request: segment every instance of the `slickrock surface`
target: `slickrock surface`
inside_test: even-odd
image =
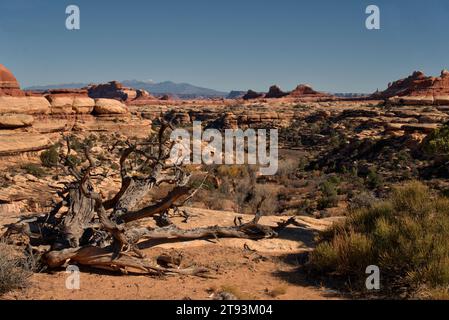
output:
[[[49,148],[53,144],[49,137],[40,134],[30,133],[14,133],[4,134],[0,132],[0,156],[20,155],[21,153],[34,151],[38,151],[43,150]]]
[[[1,115],[0,113],[0,129],[12,129],[31,126],[33,124],[34,120],[33,116],[29,115],[19,114],[5,114]]]
[[[27,96],[20,97],[16,96],[0,96],[0,114],[10,113],[31,114],[48,114],[51,110],[51,106],[49,102],[45,97]]]

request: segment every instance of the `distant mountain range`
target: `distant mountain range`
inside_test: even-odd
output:
[[[147,91],[156,96],[169,95],[175,96],[184,99],[190,99],[202,97],[207,98],[227,98],[232,99],[239,98],[244,95],[247,91],[237,91],[225,92],[197,86],[187,83],[177,83],[170,81],[159,82],[132,80],[125,80],[120,82],[126,87],[130,87],[136,89],[142,89]],[[42,91],[53,89],[76,89],[85,87],[89,85],[89,83],[69,83],[65,84],[58,84],[26,87],[25,90]],[[368,95],[369,94],[357,93],[334,93],[334,95],[344,98],[354,98]]]
[[[125,80],[120,82],[126,87],[130,87],[136,89],[141,89],[146,90],[155,95],[174,95],[181,98],[189,98],[204,97],[208,98],[217,97],[225,97],[230,93],[197,86],[186,83],[177,83],[170,81],[168,81],[157,83],[149,81]],[[85,87],[89,85],[88,83],[70,83],[68,84],[60,84],[37,86],[28,87],[26,90],[41,91],[52,89],[73,89]]]

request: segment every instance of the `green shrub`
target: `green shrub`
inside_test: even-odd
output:
[[[56,146],[52,146],[51,148],[41,153],[40,158],[42,164],[46,167],[53,167],[57,165],[58,165],[59,161],[58,147]]]
[[[426,138],[423,142],[422,147],[423,151],[429,154],[434,155],[449,155],[449,125],[445,125],[436,129],[430,134]]]
[[[46,173],[46,171],[40,166],[36,164],[30,163],[29,164],[25,164],[20,167],[24,170],[25,170],[25,172],[32,175],[36,177],[41,177],[45,175]]]
[[[302,200],[296,209],[296,214],[299,215],[307,214],[311,214],[313,213],[315,209],[311,200],[307,199],[303,199],[305,200]]]
[[[338,191],[335,183],[337,178],[332,178],[329,180],[324,182],[320,185],[320,189],[322,193],[322,197],[318,199],[317,204],[317,208],[320,210],[328,208],[336,207],[338,204]]]
[[[398,293],[406,293],[408,297],[415,296],[425,288],[428,295],[437,294],[441,296],[449,286],[449,210],[449,199],[433,195],[427,187],[418,182],[411,182],[394,188],[389,200],[377,203],[372,206],[349,212],[345,223],[334,227],[323,235],[322,241],[310,256],[307,266],[310,272],[325,275],[333,274],[351,284],[351,289],[361,293],[365,292],[366,266],[375,265],[379,267],[381,272],[381,289],[379,293],[397,296]]]
[[[355,210],[365,208],[369,208],[373,206],[376,202],[376,199],[372,193],[369,193],[363,191],[359,193],[352,196],[351,200],[348,206],[350,210]]]
[[[369,172],[366,179],[366,183],[369,188],[374,189],[381,187],[383,184],[383,180],[381,176],[377,173],[375,169],[371,168],[369,171]]]

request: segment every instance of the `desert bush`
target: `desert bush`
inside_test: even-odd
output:
[[[320,188],[320,189],[322,193],[322,197],[318,199],[317,204],[317,208],[320,210],[328,208],[336,207],[338,204],[338,192],[336,183],[332,180],[328,180],[321,183]]]
[[[422,149],[427,153],[433,155],[449,155],[449,125],[445,123],[445,125],[441,127],[436,129],[430,134],[425,139],[422,144]]]
[[[216,168],[216,171],[217,177],[221,177],[236,178],[245,177],[254,174],[253,170],[249,166],[239,165],[221,165]]]
[[[289,178],[296,173],[297,170],[299,165],[298,161],[295,159],[286,159],[284,160],[280,160],[278,168],[277,175],[283,179],[287,179]]]
[[[381,288],[380,293],[396,295],[400,293],[408,297],[413,296],[424,288],[438,292],[449,286],[449,244],[447,240],[449,236],[449,199],[433,195],[427,187],[418,182],[410,182],[403,185],[395,187],[389,199],[375,204],[369,207],[349,212],[346,222],[327,231],[322,238],[321,242],[310,256],[307,266],[310,272],[325,275],[333,274],[351,284],[351,289],[361,293],[365,293],[366,267],[370,265],[377,265],[381,271]]]
[[[277,188],[273,186],[270,186],[257,184],[255,187],[255,195],[251,202],[248,205],[249,209],[252,214],[256,212],[258,203],[264,199],[261,205],[260,210],[263,215],[273,215],[279,213],[279,202],[278,200],[279,192]]]
[[[315,211],[315,207],[312,201],[308,199],[303,199],[296,209],[296,214],[298,215],[302,215],[306,214],[310,215],[311,214]]]
[[[352,211],[365,208],[370,208],[375,204],[377,199],[376,198],[372,193],[363,191],[353,196],[349,204],[349,210],[353,210]]]
[[[26,171],[25,172],[32,175],[36,177],[41,177],[45,175],[46,173],[46,171],[40,166],[36,164],[30,163],[29,163],[21,166],[22,169]]]
[[[47,167],[53,167],[57,165],[58,165],[59,159],[58,148],[55,144],[55,146],[53,146],[49,149],[41,153],[40,158],[42,164]]]
[[[82,139],[76,136],[71,136],[69,137],[69,141],[71,149],[76,151],[78,153],[84,153],[85,148],[94,146],[96,141],[98,141],[98,137],[96,135],[92,134]]]
[[[383,179],[382,178],[377,172],[374,168],[371,168],[368,173],[366,180],[366,183],[369,189],[375,189],[381,187],[383,183]]]
[[[0,241],[0,296],[10,291],[26,287],[28,283],[28,279],[31,274],[27,267],[27,264],[25,259],[17,255],[10,246]]]

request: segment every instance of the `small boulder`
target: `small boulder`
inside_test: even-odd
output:
[[[91,98],[87,97],[75,97],[73,103],[73,110],[78,114],[89,114],[93,112],[95,105],[95,100]]]
[[[95,102],[94,113],[99,115],[108,114],[124,114],[128,113],[128,110],[125,104],[117,100],[111,99],[99,98],[101,99],[96,99]]]

